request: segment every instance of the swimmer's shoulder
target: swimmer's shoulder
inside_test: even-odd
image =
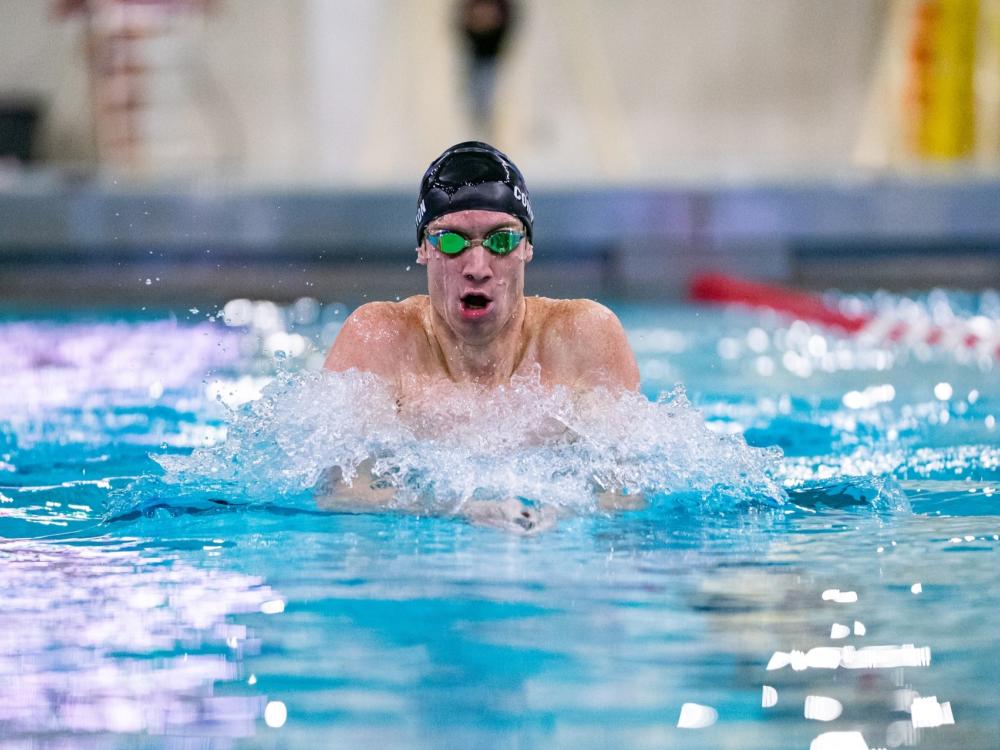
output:
[[[543,358],[550,361],[581,387],[603,386],[637,390],[639,382],[638,368],[622,324],[614,313],[604,305],[589,299],[552,299],[536,297],[529,305]]]
[[[386,378],[396,379],[401,354],[408,350],[422,331],[421,311],[426,302],[422,302],[419,295],[399,302],[380,301],[367,303],[357,308],[345,321],[324,363],[324,369],[336,371],[355,369],[374,373]]]
[[[592,337],[605,335],[609,331],[616,332],[621,329],[621,325],[614,313],[608,308],[593,300],[587,299],[554,299],[542,297],[527,297],[529,313],[540,333],[549,335],[550,339],[563,339],[569,336],[582,338],[587,341]]]

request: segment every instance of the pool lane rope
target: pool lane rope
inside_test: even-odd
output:
[[[1000,321],[983,316],[956,318],[945,326],[934,323],[925,315],[902,318],[898,316],[873,314],[857,315],[848,314],[830,305],[819,295],[772,284],[761,283],[722,274],[702,274],[693,278],[689,286],[689,296],[694,301],[712,304],[732,304],[774,311],[807,322],[838,330],[874,344],[914,345],[919,344],[946,349],[955,352],[962,350],[1000,360]]]

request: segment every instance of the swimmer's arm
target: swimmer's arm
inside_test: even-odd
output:
[[[572,333],[568,342],[573,348],[572,353],[575,363],[576,375],[574,385],[579,390],[590,390],[601,387],[614,391],[639,391],[639,372],[635,357],[619,319],[605,306],[590,300],[577,300],[572,321]]]
[[[387,302],[376,302],[363,305],[354,311],[344,323],[324,362],[324,369],[336,372],[341,372],[352,369],[375,374],[391,382],[395,382],[398,371],[400,335],[400,324],[392,304]]]

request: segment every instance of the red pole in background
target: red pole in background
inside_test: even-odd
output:
[[[979,316],[970,319],[958,318],[947,326],[933,324],[926,320],[918,321],[873,315],[851,316],[830,306],[818,295],[777,285],[750,281],[722,274],[702,274],[693,278],[689,285],[689,296],[694,301],[712,304],[736,304],[759,309],[768,309],[804,321],[840,330],[851,335],[862,336],[876,343],[889,344],[914,343],[972,350],[984,348],[995,358],[1000,358],[1000,322]]]
[[[857,333],[869,323],[869,318],[849,316],[829,307],[816,295],[769,284],[759,283],[721,274],[704,274],[695,277],[689,285],[690,298],[696,301],[719,304],[739,304],[750,307],[770,309],[788,314],[800,319],[843,330],[848,333]]]

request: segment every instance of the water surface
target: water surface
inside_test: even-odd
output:
[[[639,358],[646,401],[586,412],[557,399],[534,403],[530,385],[493,403],[492,431],[451,430],[445,412],[431,437],[384,418],[376,395],[314,374],[346,311],[304,300],[289,308],[239,300],[224,315],[9,315],[0,328],[0,352],[9,366],[0,376],[0,747],[312,747],[369,743],[411,747],[679,747],[804,748],[824,732],[859,732],[830,739],[845,748],[862,736],[868,747],[994,747],[1000,724],[994,618],[999,611],[1000,447],[996,423],[1000,390],[992,356],[963,347],[857,341],[761,314],[682,307],[617,306]],[[391,512],[343,513],[319,505],[310,487],[325,462],[362,458],[369,449],[399,467],[400,500]],[[529,535],[468,522],[463,503],[509,497],[559,510],[555,525]],[[998,318],[994,297],[936,293],[928,297],[839,300],[911,315]],[[644,496],[641,509],[606,511],[594,499],[594,474]],[[572,424],[574,438],[553,441],[528,435],[545,417]],[[706,726],[678,728],[684,704],[686,717]]]

